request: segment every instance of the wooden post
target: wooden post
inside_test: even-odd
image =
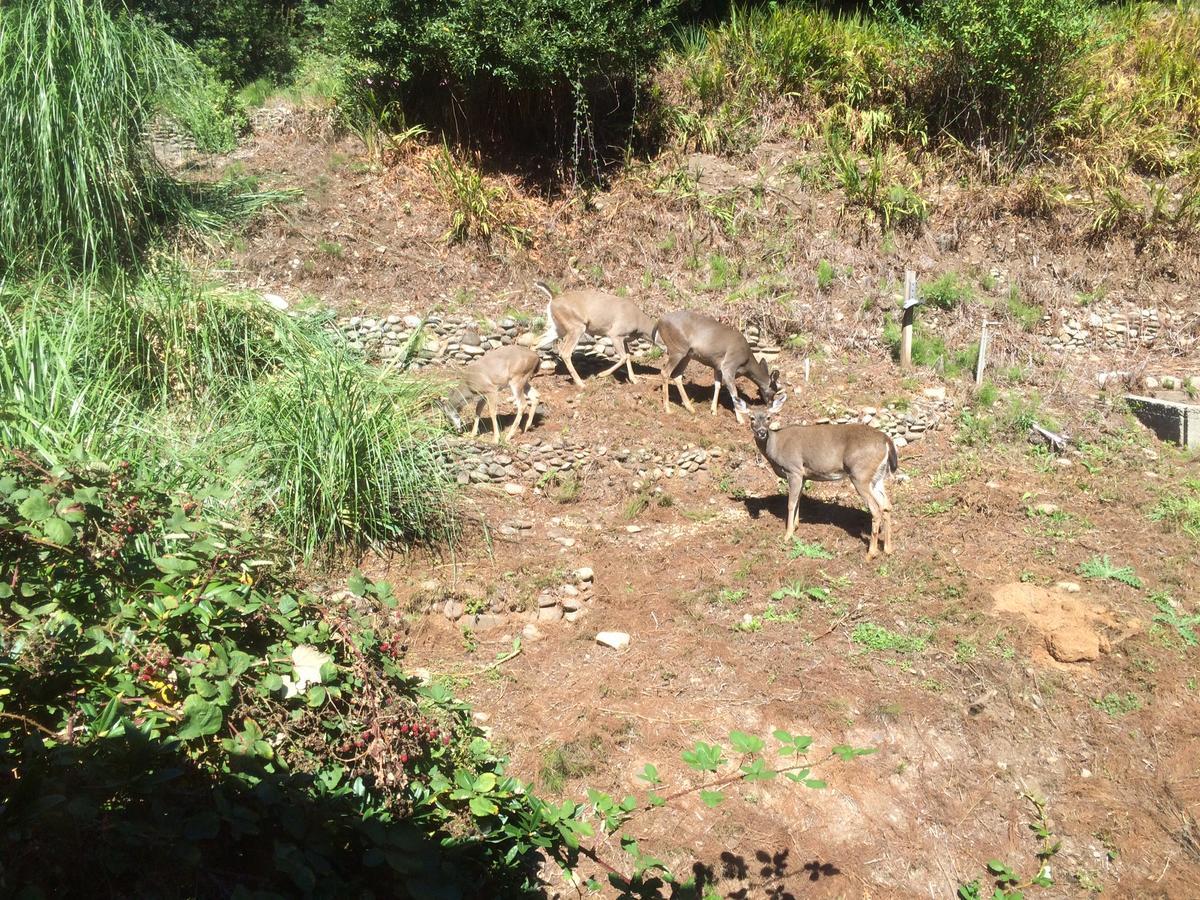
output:
[[[990,341],[989,339],[988,326],[998,324],[997,322],[990,322],[985,319],[982,325],[976,369],[975,374],[975,383],[976,387],[981,386],[983,378]]]
[[[903,310],[902,331],[900,349],[900,364],[902,369],[912,368],[912,344],[916,305],[920,302],[917,294],[916,273],[908,269],[905,274],[905,297]]]
[[[810,361],[808,357],[805,357],[803,364],[804,378],[805,383],[809,383],[810,369]]]

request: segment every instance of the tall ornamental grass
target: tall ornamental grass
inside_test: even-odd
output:
[[[0,446],[25,452],[52,468],[74,459],[125,460],[164,487],[198,490],[216,487],[230,516],[240,515],[309,558],[388,544],[438,541],[451,537],[451,481],[437,434],[426,420],[427,390],[417,382],[378,371],[350,356],[316,320],[279,313],[254,296],[201,284],[176,268],[153,273],[135,284],[77,282],[66,289],[50,281],[0,284]]]

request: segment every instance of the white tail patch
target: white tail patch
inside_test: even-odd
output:
[[[550,346],[560,338],[554,320],[552,313],[552,299],[547,301],[546,314],[546,330],[533,349],[543,349]]]

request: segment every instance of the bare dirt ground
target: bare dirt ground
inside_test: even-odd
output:
[[[805,495],[798,535],[828,558],[794,557],[782,540],[785,499],[729,408],[663,417],[653,367],[638,386],[605,378],[577,391],[561,371],[537,379],[546,411],[517,443],[558,437],[610,448],[676,448],[688,442],[724,451],[701,472],[661,479],[639,509],[636,465],[595,461],[581,472],[574,497],[530,482],[522,495],[476,486],[462,494],[468,535],[454,554],[368,560],[368,575],[390,578],[416,611],[449,592],[523,608],[496,627],[467,636],[438,613],[416,613],[408,657],[411,665],[449,676],[512,758],[511,770],[553,796],[579,798],[586,786],[626,794],[647,762],[656,763],[670,788],[691,784],[679,752],[737,729],[767,736],[776,727],[814,737],[814,760],[838,743],[877,749],[875,755],[820,766],[825,791],[779,782],[742,786],[715,812],[693,796],[636,820],[630,831],[645,848],[685,870],[696,860],[724,897],[948,897],[999,858],[1029,875],[1036,870],[1028,793],[1043,798],[1062,849],[1052,863],[1056,884],[1029,896],[1200,897],[1199,658],[1172,627],[1154,622],[1153,591],[1166,591],[1189,612],[1200,602],[1200,544],[1148,518],[1159,497],[1198,475],[1197,460],[1155,442],[1088,382],[1091,373],[1131,362],[1097,355],[1069,365],[1014,344],[1011,360],[1027,363],[1049,409],[1083,442],[1061,461],[1006,433],[973,447],[951,426],[901,450],[903,480],[892,486],[897,552],[890,558],[866,560],[867,515],[848,486],[818,485]],[[300,300],[307,294],[346,312],[538,311],[526,285],[534,276],[629,290],[655,312],[687,303],[738,317],[748,310],[726,300],[732,290],[773,271],[794,285],[792,321],[826,344],[804,384],[799,351],[779,359],[791,395],[784,421],[913,400],[943,381],[930,370],[903,379],[878,345],[879,307],[864,308],[867,295],[887,306],[895,269],[1002,271],[1049,306],[1095,287],[1194,304],[1196,271],[1180,261],[1138,259],[1127,246],[1089,247],[1065,241],[1070,227],[985,219],[950,187],[928,230],[881,248],[838,212],[836,198],[797,190],[746,214],[744,239],[715,230],[685,204],[654,194],[654,174],[636,172],[585,211],[572,200],[514,199],[537,236],[532,250],[443,243],[447,215],[426,174],[420,151],[386,172],[364,168],[353,145],[260,134],[230,164],[271,184],[304,187],[307,196],[233,243],[222,262],[245,284]],[[536,597],[583,565],[595,570],[595,587],[578,620],[542,623],[514,659],[490,666],[536,612]],[[1145,588],[1078,574],[1082,563],[1102,555],[1135,570]],[[838,266],[837,284],[821,295],[809,281],[820,257]],[[917,640],[897,651],[870,639],[872,625]],[[629,649],[615,652],[593,641],[601,629],[628,632]],[[694,365],[688,374],[699,406],[711,390],[711,374]],[[713,253],[731,261],[739,276],[714,288]],[[946,387],[960,406],[972,403],[965,381]],[[601,856],[624,869],[620,848],[600,841]],[[551,879],[548,896],[575,896],[575,890]],[[770,597],[787,585],[803,596]]]

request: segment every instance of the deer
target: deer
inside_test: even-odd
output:
[[[505,385],[511,390],[517,412],[516,418],[506,434],[506,440],[511,440],[521,421],[523,414],[527,414],[524,431],[532,424],[540,395],[530,384],[541,363],[541,357],[532,350],[524,347],[509,345],[490,350],[465,368],[458,384],[452,386],[439,406],[457,430],[464,428],[460,412],[466,404],[475,401],[474,422],[470,437],[477,437],[482,412],[485,405],[491,418],[494,444],[500,441],[497,413],[500,391]]]
[[[891,504],[885,489],[885,482],[898,468],[898,457],[895,445],[891,438],[880,430],[861,424],[792,425],[773,430],[769,427],[770,418],[778,413],[786,399],[786,393],[779,393],[767,411],[755,413],[749,422],[756,445],[774,472],[788,482],[788,503],[785,542],[792,539],[798,518],[798,507],[806,478],[815,481],[837,481],[848,478],[866,504],[871,515],[871,532],[867,558],[876,558],[881,532],[884,554],[892,554],[891,527]],[[750,409],[742,398],[735,398],[734,403],[746,415]]]
[[[533,286],[548,297],[546,315],[547,329],[534,349],[543,349],[557,342],[557,352],[578,387],[586,386],[573,365],[572,356],[580,338],[585,333],[595,336],[606,336],[612,339],[619,358],[612,366],[600,373],[600,377],[610,376],[624,364],[631,384],[639,382],[633,371],[627,343],[630,339],[638,337],[651,339],[656,324],[630,300],[596,290],[577,290],[565,292],[555,297],[545,282],[537,281]]]
[[[712,368],[714,373],[714,388],[710,414],[716,415],[720,391],[723,384],[734,402],[735,415],[739,424],[743,423],[743,413],[739,410],[736,378],[744,373],[757,385],[762,401],[769,404],[779,391],[779,370],[770,371],[765,363],[754,356],[747,340],[741,332],[704,315],[685,310],[668,313],[656,324],[653,338],[664,345],[667,352],[667,361],[662,370],[663,410],[670,415],[669,385],[674,380],[684,406],[692,413],[696,411],[685,391],[682,376],[690,360],[694,359]]]

